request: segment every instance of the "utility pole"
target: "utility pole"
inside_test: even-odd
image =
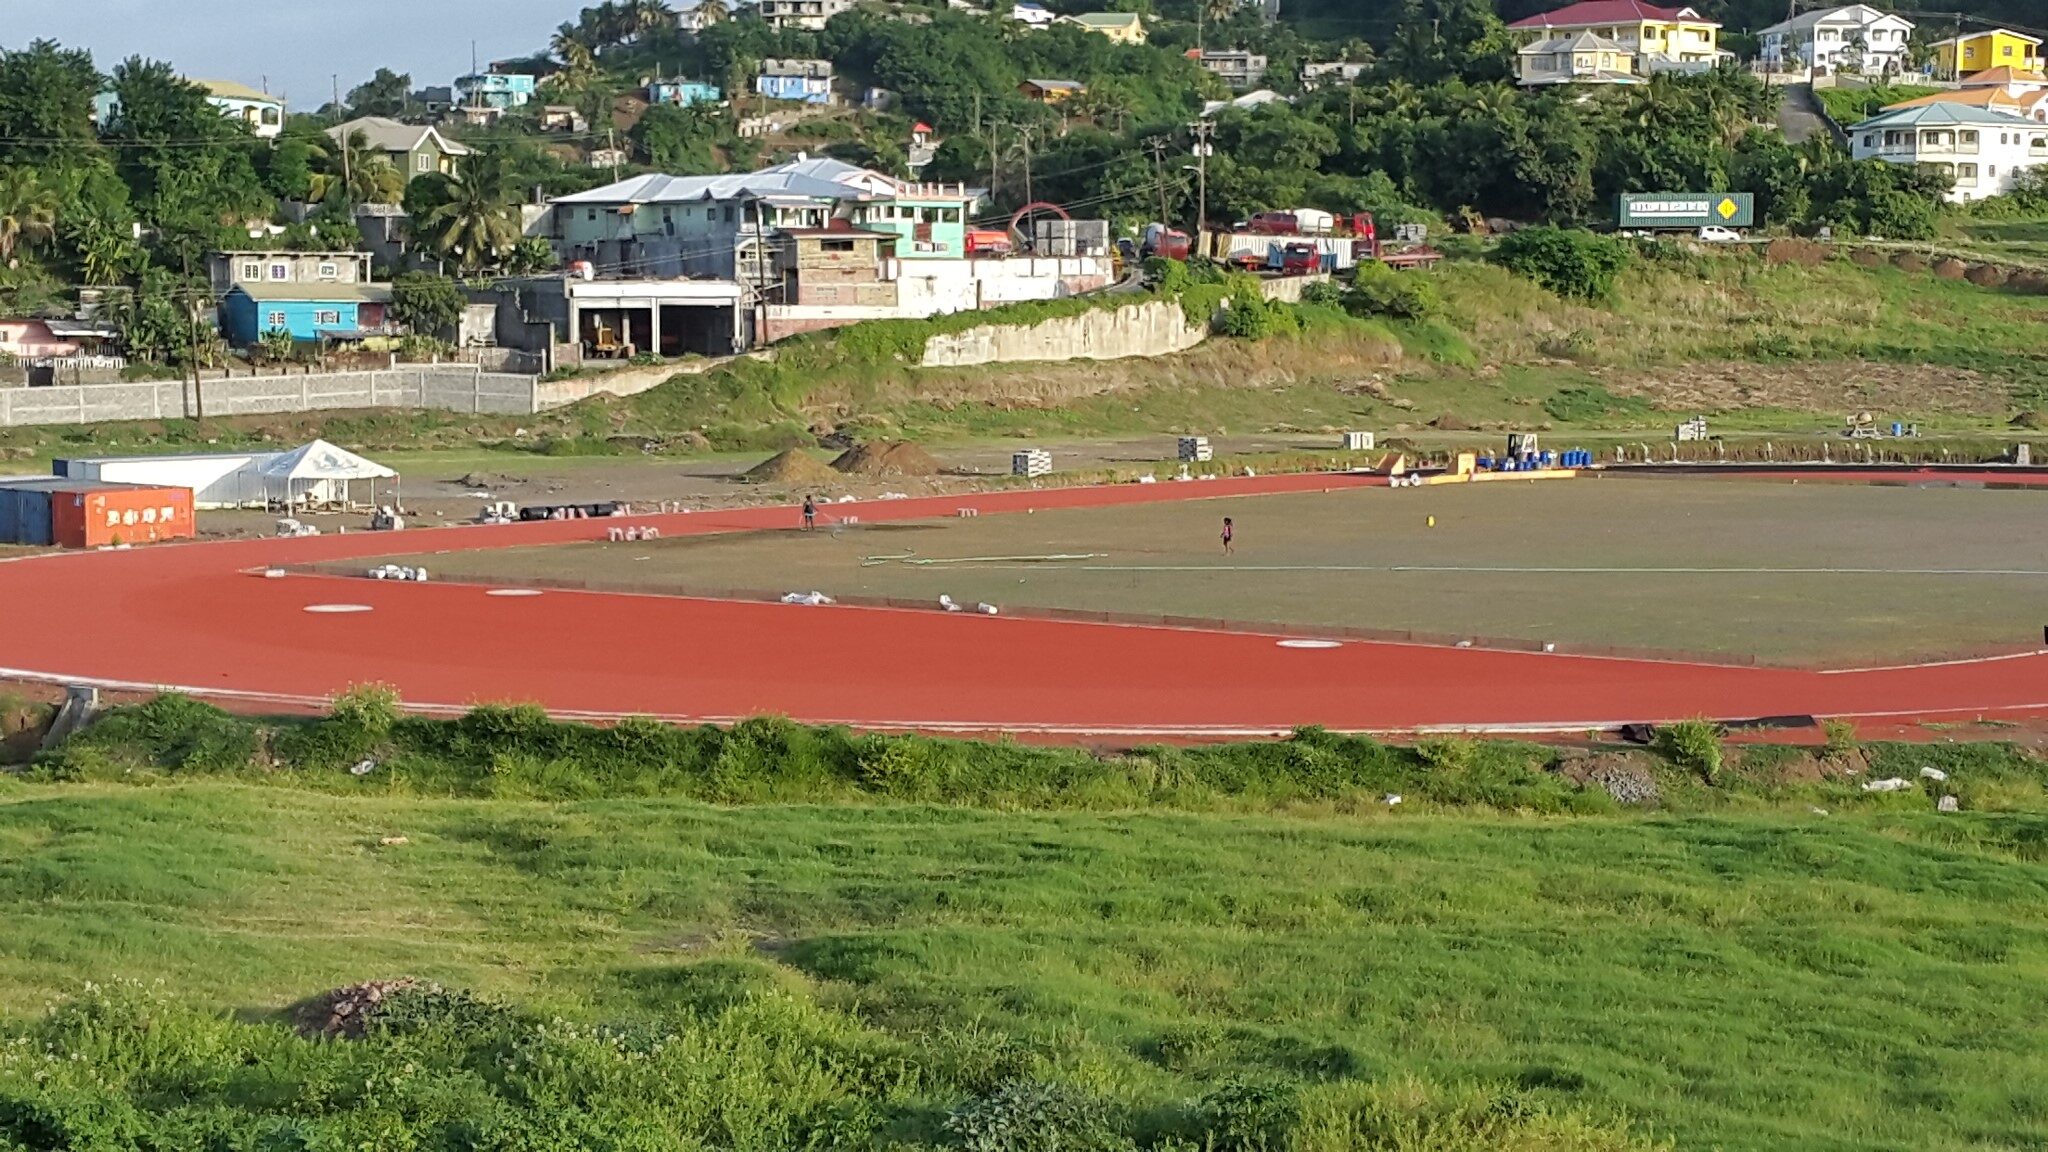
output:
[[[339,142],[344,178],[343,199],[353,205],[354,190],[352,182],[351,161],[351,133],[344,132]],[[331,74],[333,89],[333,100],[337,116],[343,115],[338,83],[338,74]]]
[[[1164,156],[1168,141],[1161,137],[1153,137],[1148,142],[1155,164],[1156,187],[1159,200],[1159,221],[1162,226],[1169,226],[1166,187],[1163,166]]]
[[[1032,203],[1035,199],[1033,186],[1031,162],[1032,158],[1032,149],[1031,128],[1020,128],[1020,142],[1023,160],[1025,188],[1025,203]]]
[[[1210,139],[1214,129],[1214,122],[1204,119],[1194,123],[1191,128],[1194,133],[1198,175],[1197,239],[1206,236],[1206,162],[1213,149]]]
[[[195,422],[203,426],[205,415],[202,384],[199,367],[199,329],[197,296],[191,286],[191,268],[190,255],[188,250],[183,255],[184,282],[181,289],[185,293],[188,321],[188,343],[187,356],[191,377]]]
[[[607,150],[612,162],[611,165],[613,182],[617,183],[620,179],[620,172],[619,153],[616,147],[615,136],[615,127],[607,127]]]

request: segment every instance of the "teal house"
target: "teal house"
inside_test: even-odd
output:
[[[273,331],[285,331],[296,341],[308,342],[323,339],[356,339],[389,331],[385,314],[391,296],[388,286],[356,283],[309,284],[305,283],[238,284],[228,291],[220,307],[221,332],[232,347],[252,346]]]
[[[701,81],[682,79],[653,80],[646,87],[649,104],[669,104],[684,107],[689,107],[698,104],[716,104],[721,100],[722,92],[716,85]]]
[[[957,184],[899,182],[893,195],[873,203],[857,206],[852,217],[859,226],[897,237],[895,253],[899,259],[960,258],[966,256],[967,221],[975,204],[983,197],[981,191]]]

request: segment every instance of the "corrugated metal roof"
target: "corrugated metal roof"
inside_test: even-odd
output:
[[[392,294],[389,285],[353,283],[263,283],[237,285],[229,291],[242,293],[255,301],[264,303],[293,301],[379,303],[390,301]]]
[[[1853,132],[1871,129],[1957,125],[1988,125],[1996,127],[2040,127],[2037,123],[2011,113],[1951,102],[1941,102],[1912,107],[1898,108],[1850,126],[1848,131]]]
[[[65,492],[79,492],[113,490],[158,490],[179,486],[160,484],[141,484],[61,477],[37,477],[21,480],[0,478],[0,489],[16,491]]]

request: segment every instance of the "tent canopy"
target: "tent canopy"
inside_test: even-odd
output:
[[[263,464],[260,475],[270,480],[280,479],[314,481],[389,479],[397,477],[397,472],[323,440],[316,440]]]

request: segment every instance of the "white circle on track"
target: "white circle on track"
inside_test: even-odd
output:
[[[366,613],[373,611],[372,606],[357,604],[316,604],[305,606],[304,611],[317,614],[343,614]]]
[[[485,594],[492,597],[536,597],[543,594],[541,590],[514,588],[488,590]]]
[[[1338,641],[1314,639],[1287,639],[1278,642],[1278,646],[1283,648],[1301,650],[1320,650],[1340,648],[1342,644]]]

